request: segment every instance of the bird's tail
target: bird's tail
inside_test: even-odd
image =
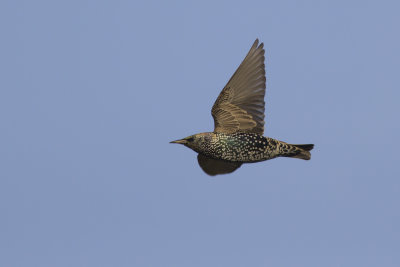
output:
[[[289,144],[282,142],[280,144],[280,156],[285,157],[297,158],[305,160],[310,160],[311,158],[311,154],[309,151],[313,150],[314,144]]]

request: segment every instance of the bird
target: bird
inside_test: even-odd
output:
[[[198,163],[205,173],[212,176],[231,173],[238,169],[242,164],[259,162],[281,157],[286,157],[310,160],[314,144],[291,144],[268,137],[263,137],[264,131],[266,78],[265,73],[265,52],[263,43],[256,39],[245,57],[217,98],[212,108],[211,113],[214,120],[214,131],[195,134],[182,139],[169,142],[171,143],[182,144],[198,153]]]

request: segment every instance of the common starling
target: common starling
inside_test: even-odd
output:
[[[171,142],[185,145],[198,153],[198,162],[203,171],[210,175],[226,174],[235,171],[244,163],[251,163],[263,161],[279,157],[288,157],[308,160],[312,157],[309,151],[313,149],[313,144],[294,145],[263,136],[264,129],[265,105],[264,98],[266,85],[263,43],[259,44],[258,38],[240,65],[220,94],[214,104],[211,112],[214,119],[214,131],[196,134]]]

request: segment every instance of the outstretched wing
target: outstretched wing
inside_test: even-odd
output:
[[[263,43],[259,44],[258,38],[252,46],[250,50],[245,58],[222,91],[215,102],[212,109],[212,115],[214,119],[215,132],[231,133],[239,131],[244,132],[249,132],[263,134],[264,130],[265,104],[264,100],[266,84],[264,58],[265,51],[263,48]]]
[[[214,176],[220,174],[225,174],[230,173],[234,171],[239,168],[242,164],[243,163],[237,162],[231,162],[220,160],[210,158],[201,154],[198,154],[198,162],[203,171],[209,175]]]

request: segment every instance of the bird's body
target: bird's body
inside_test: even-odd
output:
[[[268,160],[278,157],[290,157],[308,160],[312,157],[310,151],[314,145],[294,145],[263,136],[264,129],[265,105],[264,99],[266,85],[263,44],[258,45],[258,40],[256,40],[245,58],[218,97],[213,106],[212,113],[214,120],[214,132],[199,133],[173,142],[185,145],[198,153],[198,163],[205,172],[210,175],[224,174],[233,172],[244,163],[251,163]]]
[[[301,154],[302,149],[293,145],[254,133],[246,133],[238,132],[229,134],[221,133],[207,132],[198,134],[191,148],[195,151],[213,159],[218,159],[232,162],[251,163],[268,160],[280,156],[288,157]],[[303,153],[302,157],[309,157],[309,153]]]

